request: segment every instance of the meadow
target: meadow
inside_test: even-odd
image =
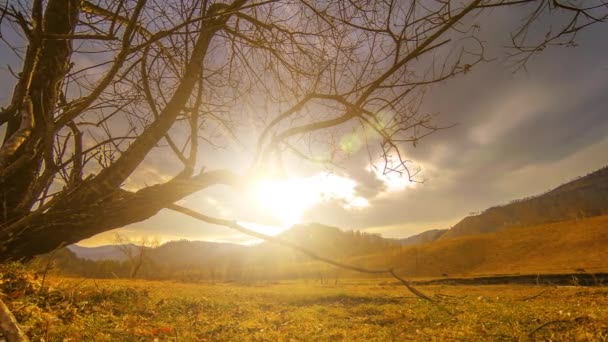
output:
[[[189,283],[137,280],[101,280],[35,275],[18,267],[4,267],[0,275],[0,291],[4,293],[2,298],[12,311],[31,340],[40,341],[348,341],[608,341],[608,287],[502,285],[498,286],[419,286],[420,290],[434,298],[434,303],[417,298],[391,279],[352,279],[322,284],[314,281],[290,281],[270,283]]]

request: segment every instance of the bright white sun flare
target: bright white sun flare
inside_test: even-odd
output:
[[[365,198],[357,196],[355,192],[356,182],[348,178],[341,177],[333,174],[321,173],[308,177],[303,177],[283,179],[260,179],[253,187],[254,196],[260,205],[267,210],[287,228],[294,224],[300,223],[305,211],[322,202],[335,200],[340,202],[345,209],[354,209],[366,207],[370,204]]]

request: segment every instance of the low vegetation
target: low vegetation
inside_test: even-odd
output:
[[[381,341],[436,340],[463,341],[478,340],[501,341],[535,340],[572,341],[606,341],[608,337],[608,287],[505,286],[425,286],[420,289],[433,296],[438,302],[430,303],[413,296],[391,280],[351,280],[325,284],[314,281],[301,281],[245,284],[235,283],[184,283],[163,281],[125,280],[99,280],[59,277],[46,277],[13,264],[0,266],[0,296],[12,311],[31,340],[58,341],[291,341]]]

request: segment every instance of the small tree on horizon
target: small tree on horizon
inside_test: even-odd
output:
[[[130,267],[129,278],[134,279],[147,259],[147,254],[149,250],[157,247],[161,244],[157,238],[143,237],[139,239],[132,239],[117,233],[114,237],[113,242],[116,248],[125,256]]]

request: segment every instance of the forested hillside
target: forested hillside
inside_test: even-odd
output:
[[[477,215],[465,218],[440,237],[442,239],[485,233],[494,232],[507,227],[527,225],[532,225],[604,215],[608,214],[608,166],[565,184],[541,195],[517,200],[503,206],[492,207]]]

